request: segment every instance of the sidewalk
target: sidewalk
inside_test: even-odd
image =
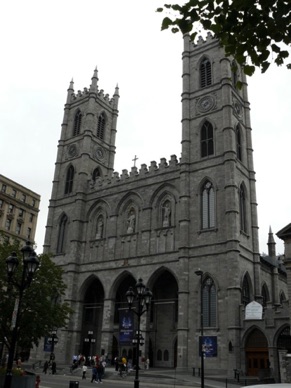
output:
[[[171,369],[151,368],[148,370],[140,369],[139,374],[139,379],[142,386],[145,382],[150,386],[151,384],[166,385],[169,387],[201,387],[201,378],[198,376],[194,376],[188,371],[179,371],[176,369]],[[228,379],[222,376],[214,376],[208,377],[206,374],[205,379],[205,387],[208,388],[238,388],[245,385],[243,381],[240,383],[233,379]],[[135,378],[135,372],[134,370],[124,378],[121,378],[115,368],[110,366],[105,368],[105,375],[104,380],[113,381],[119,380],[123,382],[128,381],[133,381]],[[80,367],[73,372],[72,376],[81,377],[82,372]],[[91,376],[91,368],[88,368],[87,375]],[[63,374],[70,374],[69,368],[67,368],[67,373]]]
[[[149,387],[152,385],[167,385],[168,388],[173,387],[177,388],[182,387],[186,388],[189,387],[201,387],[201,378],[198,376],[193,376],[190,371],[181,371],[173,368],[169,369],[161,368],[151,368],[148,370],[140,369],[139,374],[139,378],[142,387],[146,383]],[[217,376],[207,376],[206,372],[204,382],[205,388],[238,388],[247,385],[251,385],[251,382],[245,381],[243,378],[239,383],[234,379],[230,379],[221,375]],[[123,383],[121,385],[129,381],[134,381],[136,372],[134,370],[124,378],[121,378],[113,366],[107,366],[105,369],[105,373],[104,380],[113,381],[119,381]],[[81,380],[82,376],[82,369],[78,368],[71,372],[70,370],[70,366],[66,365],[57,365],[57,375],[63,375],[70,376]],[[37,368],[33,371],[37,374],[42,374],[42,367]],[[91,368],[89,367],[87,371],[87,377],[91,376]],[[30,370],[29,366],[27,366]]]

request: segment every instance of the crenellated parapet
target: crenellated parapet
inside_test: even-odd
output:
[[[79,90],[77,91],[79,92],[75,93],[74,92],[70,94],[70,101],[68,102],[75,102],[78,100],[86,99],[90,96],[88,95],[92,92],[86,87],[84,87],[83,91]],[[113,105],[114,101],[114,97],[111,98],[110,99],[109,94],[104,94],[104,90],[102,89],[101,89],[97,91],[97,96],[101,99],[106,103],[112,105]]]
[[[180,165],[176,155],[172,155],[169,161],[166,160],[166,158],[161,158],[158,165],[156,161],[152,161],[149,166],[142,164],[139,170],[136,166],[132,167],[130,173],[127,169],[123,169],[121,175],[117,172],[113,172],[111,176],[98,177],[95,181],[91,179],[88,183],[91,190],[98,190],[98,187],[103,187],[107,185],[111,185],[122,184],[125,182],[129,183],[135,181],[139,179],[143,179],[146,177],[150,177],[167,172],[171,172],[177,168]]]

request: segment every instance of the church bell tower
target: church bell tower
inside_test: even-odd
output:
[[[83,91],[74,92],[73,81],[70,82],[64,112],[61,135],[58,146],[57,157],[48,217],[46,237],[44,247],[46,251],[61,253],[63,239],[59,237],[52,238],[54,232],[52,226],[56,224],[62,225],[61,217],[65,214],[67,209],[74,210],[72,218],[74,223],[75,239],[78,240],[80,234],[78,230],[82,223],[83,213],[83,207],[86,196],[90,191],[90,186],[89,182],[93,183],[100,177],[111,176],[114,169],[115,145],[117,120],[118,114],[119,90],[117,86],[112,98],[102,90],[98,88],[98,73],[96,67],[89,88],[85,87]],[[55,247],[49,245],[54,241],[58,241]]]

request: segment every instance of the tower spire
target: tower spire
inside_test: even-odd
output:
[[[271,227],[270,225],[269,229],[268,240],[267,246],[268,244],[268,255],[271,257],[276,257],[276,245],[273,234]]]
[[[97,93],[98,88],[97,84],[99,79],[98,78],[98,73],[97,66],[96,66],[94,71],[93,76],[91,79],[92,83],[91,81],[90,90],[91,92],[95,92]]]
[[[67,91],[68,92],[67,97],[67,101],[65,102],[69,103],[71,99],[71,97],[74,92],[74,86],[73,77],[72,80],[70,82],[69,87]]]

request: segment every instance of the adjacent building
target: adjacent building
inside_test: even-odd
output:
[[[2,232],[0,238],[10,239],[13,238],[24,242],[29,241],[34,242],[40,203],[40,195],[10,179],[0,174],[0,231]]]
[[[75,93],[73,82],[69,86],[62,125],[48,216],[44,250],[53,254],[54,261],[63,268],[65,280],[68,287],[66,297],[74,312],[66,328],[58,330],[58,344],[55,348],[56,357],[61,362],[71,362],[73,355],[81,353],[85,355],[106,354],[111,360],[117,355],[126,355],[129,360],[135,360],[135,347],[121,335],[121,328],[129,314],[125,293],[141,278],[154,294],[149,312],[142,316],[141,327],[145,342],[140,355],[149,357],[152,367],[176,367],[189,370],[200,365],[201,307],[202,309],[206,373],[221,373],[233,376],[234,369],[251,376],[271,376],[280,380],[279,355],[291,348],[287,280],[283,258],[277,258],[272,230],[269,234],[268,255],[264,257],[259,254],[256,187],[247,83],[244,73],[231,57],[226,57],[218,41],[210,36],[194,45],[186,35],[182,59],[182,81],[181,155],[131,168],[120,173],[114,171],[115,142],[117,130],[119,91],[117,87],[111,97],[98,88],[98,72],[94,71],[90,87]],[[45,355],[41,345],[36,351],[35,358],[42,359]],[[135,325],[133,317],[133,326],[128,326],[129,334],[134,333]],[[164,132],[167,139],[167,128],[158,128]]]

